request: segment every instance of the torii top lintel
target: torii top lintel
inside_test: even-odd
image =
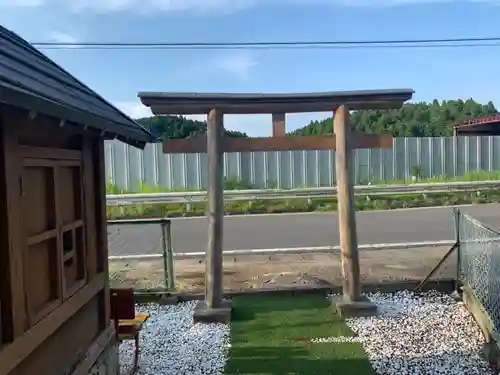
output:
[[[158,92],[140,92],[138,95],[144,105],[151,108],[154,115],[179,115],[206,114],[211,110],[215,108],[226,114],[286,113],[334,111],[339,105],[346,105],[351,109],[385,109],[398,108],[406,101],[411,99],[414,92],[412,89],[391,89],[389,90],[367,90],[309,93],[180,93]]]
[[[143,104],[151,108],[152,112],[157,115],[207,114],[215,109],[220,115],[227,114],[244,114],[267,113],[273,114],[273,130],[278,129],[271,138],[223,138],[222,143],[223,152],[295,150],[310,150],[335,149],[335,135],[319,136],[285,137],[284,115],[288,113],[330,111],[335,111],[341,106],[345,106],[349,109],[387,109],[398,108],[413,95],[414,91],[410,89],[391,90],[350,91],[300,94],[233,94],[211,93],[178,93],[142,92],[138,94]],[[206,137],[196,137],[196,138],[165,140],[163,144],[164,152],[169,153],[183,153],[206,152]],[[371,135],[367,134],[354,136],[352,147],[357,148],[386,148],[392,146],[392,135]],[[223,127],[222,116],[217,116],[219,122]],[[348,112],[344,116],[348,122]]]

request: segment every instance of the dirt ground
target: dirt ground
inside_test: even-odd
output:
[[[294,255],[224,257],[224,289],[234,291],[238,290],[286,287],[301,285],[317,286],[340,285],[342,272],[339,252],[321,255]],[[448,251],[449,247],[426,247],[428,248],[360,251],[361,278],[363,282],[373,282],[415,280],[422,280]],[[113,286],[131,286],[137,289],[153,289],[162,288],[165,284],[165,279],[162,259],[156,260],[126,261],[110,261],[110,278]],[[178,291],[200,292],[204,290],[205,274],[205,261],[189,260],[175,260],[175,283]],[[452,254],[431,279],[435,280],[454,277],[456,273],[456,254]]]

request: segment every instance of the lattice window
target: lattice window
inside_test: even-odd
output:
[[[63,265],[64,295],[67,298],[73,294],[85,284],[86,270],[84,225],[83,216],[83,195],[81,166],[67,166],[58,168],[58,175],[60,206],[60,215]]]
[[[83,210],[82,168],[80,160],[60,160],[24,158],[22,182],[23,219],[27,234],[27,249],[24,255],[26,292],[26,299],[30,324],[35,324],[86,284],[85,233]]]

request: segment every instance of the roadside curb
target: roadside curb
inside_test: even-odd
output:
[[[262,255],[288,255],[299,254],[303,255],[308,254],[323,254],[336,253],[340,252],[340,246],[322,246],[320,247],[303,247],[285,248],[263,249],[229,250],[223,251],[223,256],[228,257]],[[432,247],[451,246],[455,244],[455,240],[441,240],[439,241],[428,241],[414,242],[392,243],[368,244],[359,245],[358,249],[364,251],[409,249]],[[161,254],[145,254],[141,255],[109,256],[109,260],[113,261],[124,260],[135,260],[160,259],[164,256]],[[205,256],[205,252],[194,252],[192,253],[175,253],[173,258],[177,260],[190,259],[204,260]]]

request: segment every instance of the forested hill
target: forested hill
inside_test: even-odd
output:
[[[205,134],[207,129],[207,122],[188,119],[181,116],[155,116],[153,117],[142,118],[137,120],[140,123],[154,134],[160,136],[165,139],[176,139],[193,137],[198,135]],[[237,131],[225,130],[225,136],[234,137],[249,137],[245,134]]]
[[[415,103],[405,104],[398,110],[361,110],[352,112],[351,121],[357,132],[367,133],[390,133],[396,136],[446,136],[452,134],[452,125],[459,121],[478,116],[498,113],[492,101],[485,105],[476,102],[471,99],[466,101],[460,100],[452,100],[440,102],[435,100],[431,103]],[[168,139],[188,138],[206,133],[206,122],[188,119],[178,116],[155,116],[137,120],[155,134]],[[293,131],[288,135],[317,135],[333,133],[331,117],[321,121],[314,121],[304,127]],[[226,130],[225,136],[236,137],[248,137],[247,134],[235,131]]]
[[[405,104],[398,110],[366,110],[354,111],[351,116],[351,121],[357,132],[368,133],[390,133],[398,137],[409,136],[417,137],[432,136],[447,136],[452,135],[452,125],[468,118],[497,113],[495,106],[491,101],[484,105],[470,99],[465,101],[461,100],[452,100],[440,102],[435,100],[431,103],[413,103]],[[313,121],[305,127],[296,130],[289,135],[317,135],[333,133],[333,125],[331,117],[321,121]]]

